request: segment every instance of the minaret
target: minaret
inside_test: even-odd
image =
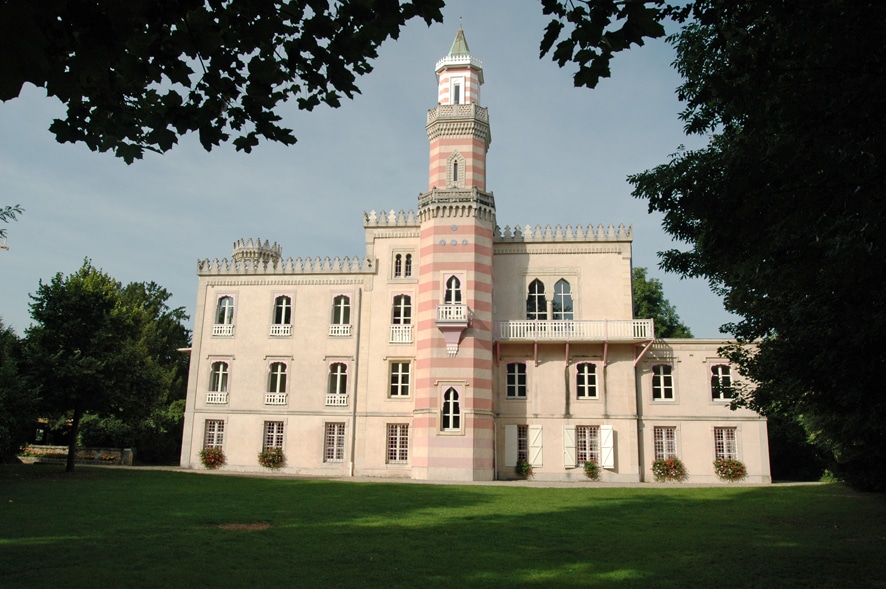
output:
[[[412,463],[413,478],[461,480],[490,480],[494,477],[492,389],[492,259],[495,210],[493,194],[486,192],[486,155],[491,139],[487,109],[479,105],[480,86],[483,82],[482,63],[471,55],[461,26],[449,54],[437,63],[438,106],[428,111],[426,128],[430,144],[429,190],[419,197],[418,212],[421,227],[417,333],[416,386]]]

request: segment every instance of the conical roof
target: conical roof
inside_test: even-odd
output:
[[[449,57],[458,56],[470,56],[470,51],[461,24],[448,55]]]

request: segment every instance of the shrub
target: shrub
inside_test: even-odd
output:
[[[268,468],[279,468],[283,466],[285,462],[285,457],[282,448],[267,448],[258,454],[258,460],[261,465]]]
[[[658,459],[653,462],[652,470],[655,481],[660,482],[684,482],[688,477],[685,467],[679,459],[674,457],[663,459]]]
[[[583,466],[585,475],[587,478],[593,481],[599,481],[601,472],[600,473],[600,468],[597,463],[592,460],[588,460],[590,461],[585,461]]]
[[[747,470],[745,466],[741,461],[734,459],[725,459],[721,458],[714,461],[715,472],[720,479],[725,481],[734,482],[744,479],[747,475]]]
[[[207,447],[200,451],[200,458],[203,465],[209,469],[214,469],[222,466],[225,462],[225,457],[221,447]]]
[[[515,471],[517,475],[526,478],[532,478],[533,472],[532,465],[527,461],[523,459],[519,459],[516,464]]]

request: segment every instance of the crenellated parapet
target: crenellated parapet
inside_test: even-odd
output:
[[[234,242],[233,246],[232,259],[236,262],[240,262],[250,260],[265,263],[276,263],[280,261],[282,257],[282,247],[275,242],[271,244],[266,240],[263,242],[258,238],[254,240],[250,238],[246,240],[240,239]]]
[[[302,258],[279,260],[272,262],[264,262],[259,260],[249,259],[244,260],[212,259],[197,260],[197,276],[238,275],[271,275],[330,274],[375,274],[375,263],[369,258],[360,258],[356,256],[340,258]]]
[[[484,107],[474,104],[458,104],[456,105],[440,105],[428,111],[426,129],[427,135],[430,141],[441,138],[470,136],[485,143],[487,150],[492,140],[489,122],[488,110]]]
[[[456,189],[442,190],[435,188],[428,192],[419,196],[419,221],[424,222],[434,218],[455,217],[471,217],[494,222],[495,216],[495,201],[492,193],[483,191],[474,186],[470,189]]]
[[[527,225],[523,227],[517,226],[512,229],[507,225],[503,230],[497,226],[497,234],[494,239],[495,242],[617,242],[632,241],[633,235],[632,225],[627,227],[623,224],[619,224],[617,228],[611,224],[606,227],[601,224],[595,227],[591,225],[583,226],[579,225],[574,227],[570,225],[562,226],[558,224],[553,229],[549,224],[544,227]]]
[[[364,228],[391,227],[414,227],[419,225],[419,221],[415,212],[411,210],[407,211],[400,210],[399,212],[393,210],[386,212],[383,210],[377,213],[374,209],[368,213],[364,211]]]

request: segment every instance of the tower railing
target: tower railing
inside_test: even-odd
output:
[[[652,319],[633,319],[631,320],[532,320],[496,321],[494,327],[495,339],[502,341],[621,341],[627,342],[636,341],[648,341],[654,339],[654,325]]]

